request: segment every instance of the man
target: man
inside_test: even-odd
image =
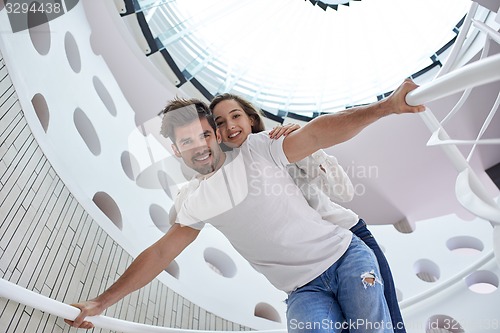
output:
[[[348,323],[350,332],[391,332],[390,319],[379,279],[378,267],[373,254],[362,242],[349,231],[324,221],[308,204],[287,173],[286,166],[302,159],[319,149],[329,147],[352,138],[368,125],[389,114],[423,112],[424,106],[410,107],[403,98],[417,86],[408,79],[389,98],[367,106],[353,108],[339,113],[318,117],[300,129],[279,140],[271,140],[264,134],[251,135],[239,149],[224,154],[219,146],[220,138],[211,118],[205,114],[206,106],[194,100],[177,100],[166,107],[161,133],[172,139],[175,154],[183,159],[188,166],[199,172],[202,176],[195,180],[195,189],[183,202],[178,212],[177,221],[162,238],[138,256],[121,277],[109,288],[95,299],[74,305],[82,310],[75,321],[65,320],[74,327],[91,328],[92,323],[84,321],[84,317],[98,314],[133,291],[142,287],[155,277],[186,247],[196,238],[205,223],[211,223],[223,233],[254,268],[266,276],[273,285],[289,294],[287,315],[289,332],[316,331],[341,332],[343,323]]]

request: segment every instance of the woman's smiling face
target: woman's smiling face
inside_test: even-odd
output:
[[[239,103],[231,99],[220,101],[214,108],[213,113],[214,117],[222,138],[222,140],[228,147],[239,147],[246,139],[248,135],[252,133],[253,120],[248,116],[239,104]]]

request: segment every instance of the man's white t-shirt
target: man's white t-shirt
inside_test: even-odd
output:
[[[222,168],[206,179],[199,182],[196,189],[181,203],[176,222],[190,227],[201,229],[205,223],[210,223],[224,234],[240,254],[258,271],[265,275],[274,286],[286,292],[292,291],[317,277],[340,258],[349,246],[352,235],[350,231],[323,220],[319,214],[308,204],[300,190],[293,181],[287,171],[288,161],[282,148],[283,138],[276,140],[271,139],[264,133],[249,135],[242,147],[226,153],[226,160]]]

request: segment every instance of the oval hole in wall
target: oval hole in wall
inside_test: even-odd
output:
[[[36,51],[41,55],[46,55],[50,51],[51,43],[51,37],[49,21],[47,15],[42,11],[28,11],[27,18],[27,24],[30,38],[33,45]],[[31,3],[38,8],[40,5],[40,3],[35,1]]]
[[[451,238],[447,240],[446,245],[450,251],[459,254],[463,254],[467,255],[480,253],[484,248],[482,241],[474,237],[470,236],[457,236]]]
[[[41,125],[45,132],[47,132],[49,124],[50,116],[50,115],[47,103],[43,95],[39,93],[36,93],[31,100],[33,107]]]
[[[429,282],[435,282],[439,280],[440,276],[440,271],[439,266],[432,261],[428,259],[420,259],[414,263],[414,269],[415,273],[422,281]]]
[[[463,333],[465,332],[461,325],[458,321],[451,317],[446,315],[438,314],[439,315],[434,315],[429,318],[426,323],[425,330],[426,333]]]
[[[77,108],[74,113],[74,123],[76,127],[78,132],[88,148],[96,157],[100,154],[101,150],[100,142],[96,131],[91,122],[84,112],[79,108]]]
[[[105,192],[98,192],[94,194],[92,201],[96,204],[96,205],[113,223],[117,227],[122,230],[123,226],[122,221],[122,216],[119,207],[111,196]]]
[[[68,61],[70,66],[75,73],[79,73],[81,70],[81,59],[77,43],[73,36],[70,32],[66,32],[64,40],[65,51],[66,53],[66,57]]]
[[[496,225],[493,230],[493,249],[496,261],[498,267],[500,267],[500,225]],[[497,200],[500,206],[500,195]]]
[[[178,264],[174,259],[167,267],[165,270],[167,273],[177,279],[179,279],[180,271],[180,269]]]
[[[499,283],[499,278],[493,272],[485,270],[481,270],[473,273],[466,277],[465,282],[469,289],[474,292],[480,294],[489,294],[494,292],[498,289]]]
[[[169,230],[170,226],[169,221],[169,216],[167,212],[160,206],[156,204],[151,204],[149,208],[149,213],[152,220],[156,227],[161,231],[165,233]]]
[[[179,190],[173,179],[164,171],[159,169],[158,174],[158,179],[164,191],[171,200],[175,199],[172,193],[172,189],[175,195],[177,194]]]
[[[281,323],[281,319],[279,314],[277,310],[272,306],[269,304],[264,302],[260,302],[255,306],[254,315],[254,316],[258,317],[272,321],[279,323]]]
[[[227,254],[220,250],[215,248],[210,247],[205,249],[204,254],[204,259],[207,264],[213,271],[222,276],[227,278],[231,278],[235,276],[237,270],[236,266],[234,262]]]
[[[140,169],[139,164],[137,160],[133,154],[127,151],[123,151],[121,155],[121,165],[123,170],[127,176],[130,180],[135,181],[137,173],[138,175]]]
[[[112,98],[110,94],[100,79],[96,76],[93,77],[93,82],[94,88],[103,103],[108,111],[112,116],[116,116],[117,112],[116,107]]]

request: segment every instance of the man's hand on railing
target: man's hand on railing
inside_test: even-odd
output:
[[[63,320],[69,325],[76,328],[89,329],[95,328],[91,322],[83,320],[87,317],[93,316],[100,315],[104,310],[100,304],[100,303],[94,300],[90,300],[82,303],[70,304],[73,306],[80,309],[80,313],[73,321],[68,319]]]
[[[387,98],[386,102],[391,106],[390,109],[393,113],[397,114],[408,113],[416,113],[425,111],[425,105],[420,105],[412,106],[407,103],[405,98],[408,93],[412,91],[418,87],[411,79],[407,79]]]

